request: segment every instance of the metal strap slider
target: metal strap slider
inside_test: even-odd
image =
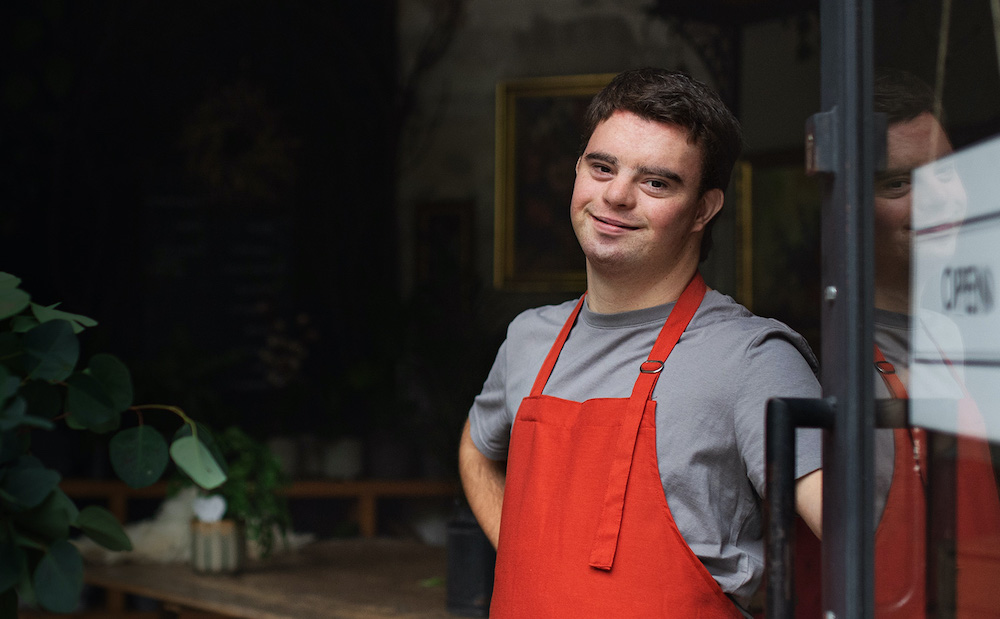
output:
[[[875,364],[877,371],[884,375],[888,375],[895,374],[895,369],[893,365],[887,361],[884,360],[880,361],[876,361]]]
[[[650,374],[655,374],[661,372],[663,368],[664,361],[660,360],[653,360],[651,359],[644,362],[640,365],[640,372]]]

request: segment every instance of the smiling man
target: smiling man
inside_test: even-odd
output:
[[[646,68],[619,74],[593,101],[588,110],[586,144],[578,162],[569,216],[586,258],[588,291],[581,299],[526,311],[513,320],[480,395],[474,401],[460,444],[460,470],[469,504],[498,552],[491,617],[742,617],[763,573],[764,418],[766,401],[773,397],[818,397],[814,357],[803,339],[778,321],[756,317],[729,297],[707,288],[697,269],[709,251],[711,223],[723,206],[725,189],[742,144],[739,124],[714,91],[681,73]],[[810,525],[819,524],[820,435],[806,430],[798,437],[798,510]]]

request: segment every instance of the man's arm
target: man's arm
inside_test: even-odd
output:
[[[492,460],[483,455],[471,440],[470,423],[467,419],[461,436],[459,450],[459,470],[467,500],[476,518],[495,549],[498,544],[500,523],[505,482],[505,462]]]
[[[818,469],[804,476],[796,481],[796,510],[817,537],[822,539],[822,498],[823,494],[822,483],[822,470]]]

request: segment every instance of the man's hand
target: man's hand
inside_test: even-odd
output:
[[[505,479],[505,461],[494,461],[484,456],[473,443],[470,433],[470,423],[467,419],[461,436],[459,450],[459,470],[467,500],[480,525],[495,549],[498,545]]]

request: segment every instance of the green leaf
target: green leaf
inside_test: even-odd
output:
[[[25,415],[20,422],[20,427],[26,427],[35,428],[43,430],[50,430],[54,429],[55,425],[52,421],[47,419],[30,415]]]
[[[68,322],[71,326],[74,333],[79,333],[87,327],[92,327],[98,325],[97,321],[82,315],[74,314],[55,309],[59,304],[57,303],[50,306],[42,306],[31,302],[31,308],[33,313],[40,323],[44,323],[55,320],[60,320]]]
[[[198,485],[207,490],[220,486],[226,479],[226,475],[207,447],[200,441],[192,436],[187,436],[175,440],[170,448],[170,454],[177,466],[190,477]]]
[[[47,549],[47,545],[27,535],[21,534],[18,530],[14,529],[13,534],[17,545],[25,549],[29,549],[36,552],[37,556],[34,560],[35,565]],[[29,565],[32,563],[32,558],[30,552],[28,555]],[[30,585],[30,577],[28,581]]]
[[[88,428],[82,423],[75,419],[71,416],[66,416],[65,420],[67,427],[73,430],[88,430]]]
[[[18,397],[0,410],[0,431],[10,430],[20,426],[26,417],[27,409],[27,404],[24,398]]]
[[[120,431],[111,440],[109,446],[111,464],[119,478],[132,488],[140,488],[152,484],[161,477],[169,461],[168,447],[165,439],[157,430],[146,425],[144,425]]]
[[[47,469],[35,456],[25,455],[20,457],[12,467],[7,470],[0,482],[0,489],[22,510],[31,508],[40,504],[58,484],[61,479],[60,475],[55,471]]]
[[[92,357],[86,371],[100,383],[111,398],[112,406],[119,412],[123,411],[133,404],[133,390],[130,372],[126,366],[116,356],[101,353]]]
[[[132,544],[121,525],[112,513],[104,508],[96,506],[88,506],[81,511],[76,521],[76,526],[93,541],[112,551],[125,551],[132,550]]]
[[[205,425],[196,422],[197,430],[197,438],[209,451],[223,472],[228,478],[229,474],[229,464],[221,445],[215,438],[213,434]],[[191,424],[185,423],[178,429],[173,438],[176,440],[182,437],[193,435]]]
[[[98,434],[108,434],[117,431],[121,425],[121,414],[116,413],[107,422],[94,425],[88,428],[91,431]]]
[[[79,511],[74,503],[62,490],[56,487],[42,503],[34,508],[14,515],[14,521],[18,529],[24,532],[30,532],[32,538],[48,541],[68,538],[71,526],[79,516]]]
[[[26,558],[23,550],[17,546],[12,538],[5,541],[0,542],[0,557],[4,557],[0,562],[0,592],[6,591],[13,588],[20,579],[22,574],[27,568]],[[0,611],[0,617],[7,617],[4,613]]]
[[[117,417],[120,417],[120,411],[116,410],[110,397],[104,387],[96,378],[81,372],[73,373],[66,381],[67,385],[66,410],[70,418],[91,430],[99,432]]]
[[[0,272],[0,290],[16,288],[20,285],[21,279],[9,273],[4,272]]]
[[[18,395],[0,411],[0,431],[4,431],[23,426],[43,429],[48,430],[52,429],[54,425],[51,420],[28,414],[29,409],[26,399]]]
[[[24,310],[30,304],[30,295],[18,288],[6,288],[0,290],[0,320],[8,318],[17,314]]]
[[[16,587],[17,596],[23,604],[30,608],[37,607],[37,601],[32,580],[32,560],[29,555],[29,569],[24,572]],[[43,554],[39,554],[39,558],[34,561],[36,566],[38,561]],[[44,548],[40,551],[44,554]]]
[[[39,321],[32,316],[21,315],[23,316],[16,316],[11,319],[11,330],[15,333],[24,333],[39,325]]]
[[[19,372],[23,369],[22,367],[21,358],[24,352],[22,346],[20,337],[8,331],[0,332],[0,364],[10,369],[13,369]]]
[[[79,343],[69,323],[60,319],[37,326],[24,335],[23,341],[25,352],[25,368],[31,378],[55,381],[63,381],[72,374],[79,357]]]
[[[36,568],[33,579],[35,592],[38,602],[46,609],[53,612],[64,613],[73,612],[77,607],[83,586],[83,562],[79,551],[67,540],[60,540],[53,543]]]

